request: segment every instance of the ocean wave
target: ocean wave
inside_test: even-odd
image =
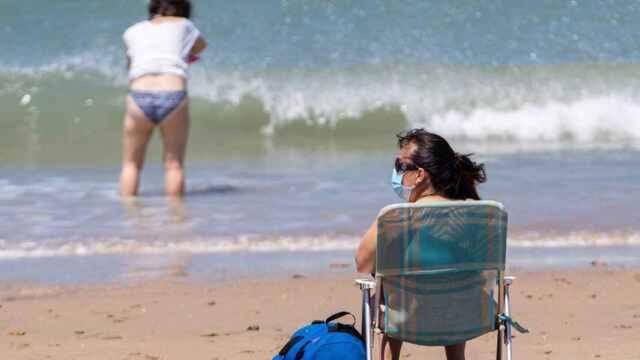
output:
[[[243,130],[249,127],[266,136],[322,130],[326,134],[387,133],[410,127],[424,127],[453,139],[496,143],[503,142],[536,144],[543,141],[549,144],[635,143],[640,140],[640,85],[627,75],[637,67],[582,66],[587,71],[581,79],[576,74],[577,70],[566,66],[546,67],[400,66],[364,66],[342,70],[247,73],[219,72],[202,67],[194,69],[191,90],[195,100],[194,122],[208,123],[207,127]],[[59,116],[76,121],[75,128],[84,126],[78,113],[91,107],[113,113],[113,117],[119,117],[126,82],[119,81],[110,60],[91,60],[79,55],[35,70],[22,69],[23,73],[13,73],[11,69],[0,69],[0,79],[8,80],[0,90],[0,100],[13,102],[13,108],[5,106],[5,113],[17,116]],[[59,103],[69,103],[67,113],[59,108]],[[61,80],[68,91],[60,93]]]
[[[360,238],[353,236],[285,236],[275,237],[253,236],[243,236],[223,238],[203,238],[180,241],[139,241],[131,239],[117,239],[70,242],[38,243],[31,241],[17,242],[0,240],[0,259],[46,258],[68,256],[124,255],[137,254],[142,255],[187,254],[262,253],[285,252],[312,252],[355,251]],[[592,248],[618,246],[640,246],[640,233],[581,233],[577,232],[563,235],[521,234],[508,239],[508,247],[520,249],[535,248],[539,249],[570,248]]]
[[[502,110],[490,108],[481,108],[466,112],[450,110],[440,114],[435,114],[432,119],[422,122],[425,126],[443,135],[458,138],[477,140],[551,141],[556,142],[614,142],[640,140],[640,102],[636,99],[614,96],[597,97],[582,99],[567,103],[554,101],[550,101],[540,104],[527,103],[514,110]]]
[[[624,246],[640,246],[640,233],[632,232],[613,232],[609,233],[599,232],[573,232],[566,234],[523,233],[508,238],[508,246],[515,248],[574,248],[597,247]]]
[[[77,76],[90,75],[99,75],[103,77],[100,81],[108,79],[113,80],[117,79],[119,84],[126,84],[127,80],[124,61],[123,59],[119,59],[112,55],[104,55],[107,54],[121,54],[121,50],[113,47],[104,53],[88,50],[63,55],[38,65],[30,65],[4,64],[0,61],[0,78],[12,79],[14,81],[44,80],[62,75],[64,79],[71,79]]]
[[[0,259],[41,258],[46,257],[136,254],[169,254],[182,253],[197,254],[220,253],[253,252],[266,252],[287,251],[291,252],[306,251],[327,251],[350,250],[354,249],[357,243],[356,237],[281,237],[266,239],[257,239],[246,235],[232,238],[198,239],[183,241],[166,241],[146,242],[124,239],[115,239],[103,241],[69,242],[53,245],[44,245],[29,241],[12,244],[0,240]]]

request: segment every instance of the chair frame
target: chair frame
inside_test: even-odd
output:
[[[381,308],[379,294],[380,287],[379,286],[380,282],[372,279],[356,279],[355,281],[362,293],[361,322],[361,332],[365,341],[366,351],[366,360],[372,360],[374,347],[373,343],[374,331],[377,336],[384,334],[383,330],[378,326],[381,313],[385,310]],[[503,343],[506,348],[506,360],[512,360],[512,327],[510,323],[501,320],[497,318],[497,337],[496,360],[503,360]],[[498,277],[498,301],[499,313],[511,317],[510,287],[516,278],[509,276],[504,276],[504,272],[500,271]],[[371,294],[372,289],[376,289],[376,298],[372,301]],[[375,311],[372,317],[372,307]]]
[[[374,335],[382,335],[384,332],[379,325],[381,317],[384,311],[384,305],[381,305],[381,286],[382,282],[378,274],[375,279],[356,279],[355,282],[362,292],[362,306],[361,331],[365,340],[366,352],[366,360],[373,360],[374,341],[373,343]],[[501,319],[502,314],[510,319],[511,314],[510,287],[516,278],[511,276],[505,276],[505,270],[498,270],[497,275],[498,299],[498,306],[496,320],[497,341],[496,350],[496,360],[503,360],[503,344],[506,349],[506,360],[512,360],[512,326],[510,322]],[[376,289],[375,299],[371,299],[371,290]],[[385,211],[382,209],[381,214]]]

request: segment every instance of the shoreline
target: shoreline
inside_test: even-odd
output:
[[[346,272],[342,274],[289,276],[285,279],[248,279],[216,283],[172,277],[134,283],[66,286],[17,284],[0,285],[0,357],[14,360],[29,359],[178,359],[270,359],[287,340],[295,329],[315,319],[321,319],[340,310],[349,310],[359,318],[360,294],[352,281],[358,274]],[[640,304],[636,301],[640,289],[640,269],[614,269],[601,265],[587,269],[569,269],[537,272],[517,271],[509,272],[518,278],[512,289],[513,317],[531,330],[530,334],[515,334],[513,355],[520,359],[558,359],[562,358],[637,359],[640,355],[637,344],[640,340]],[[490,358],[495,348],[495,336],[490,334],[471,341],[466,349],[469,358]],[[423,359],[442,358],[442,349],[406,345],[402,356],[418,356]]]
[[[296,251],[212,253],[196,254],[180,253],[155,255],[151,254],[64,256],[34,258],[0,259],[0,285],[11,283],[26,283],[60,285],[70,285],[113,284],[146,281],[163,278],[186,279],[190,281],[223,282],[252,279],[285,279],[292,274],[301,274],[307,276],[327,276],[344,274],[355,271],[353,250],[334,251]],[[581,270],[604,264],[617,269],[640,268],[640,246],[604,246],[600,247],[529,247],[525,248],[509,247],[507,257],[507,270],[512,271],[527,271],[540,272],[560,270]]]

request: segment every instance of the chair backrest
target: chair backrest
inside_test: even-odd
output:
[[[386,308],[383,327],[384,332],[391,337],[423,345],[446,345],[459,343],[495,330],[497,309],[495,288],[505,266],[507,223],[507,214],[502,204],[491,201],[452,201],[429,204],[399,204],[384,208],[378,218],[378,231],[376,265],[376,276],[380,282]]]

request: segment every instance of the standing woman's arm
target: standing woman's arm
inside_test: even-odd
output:
[[[201,36],[199,36],[196,40],[190,51],[190,56],[194,56],[200,53],[207,47],[207,43],[205,39]]]

